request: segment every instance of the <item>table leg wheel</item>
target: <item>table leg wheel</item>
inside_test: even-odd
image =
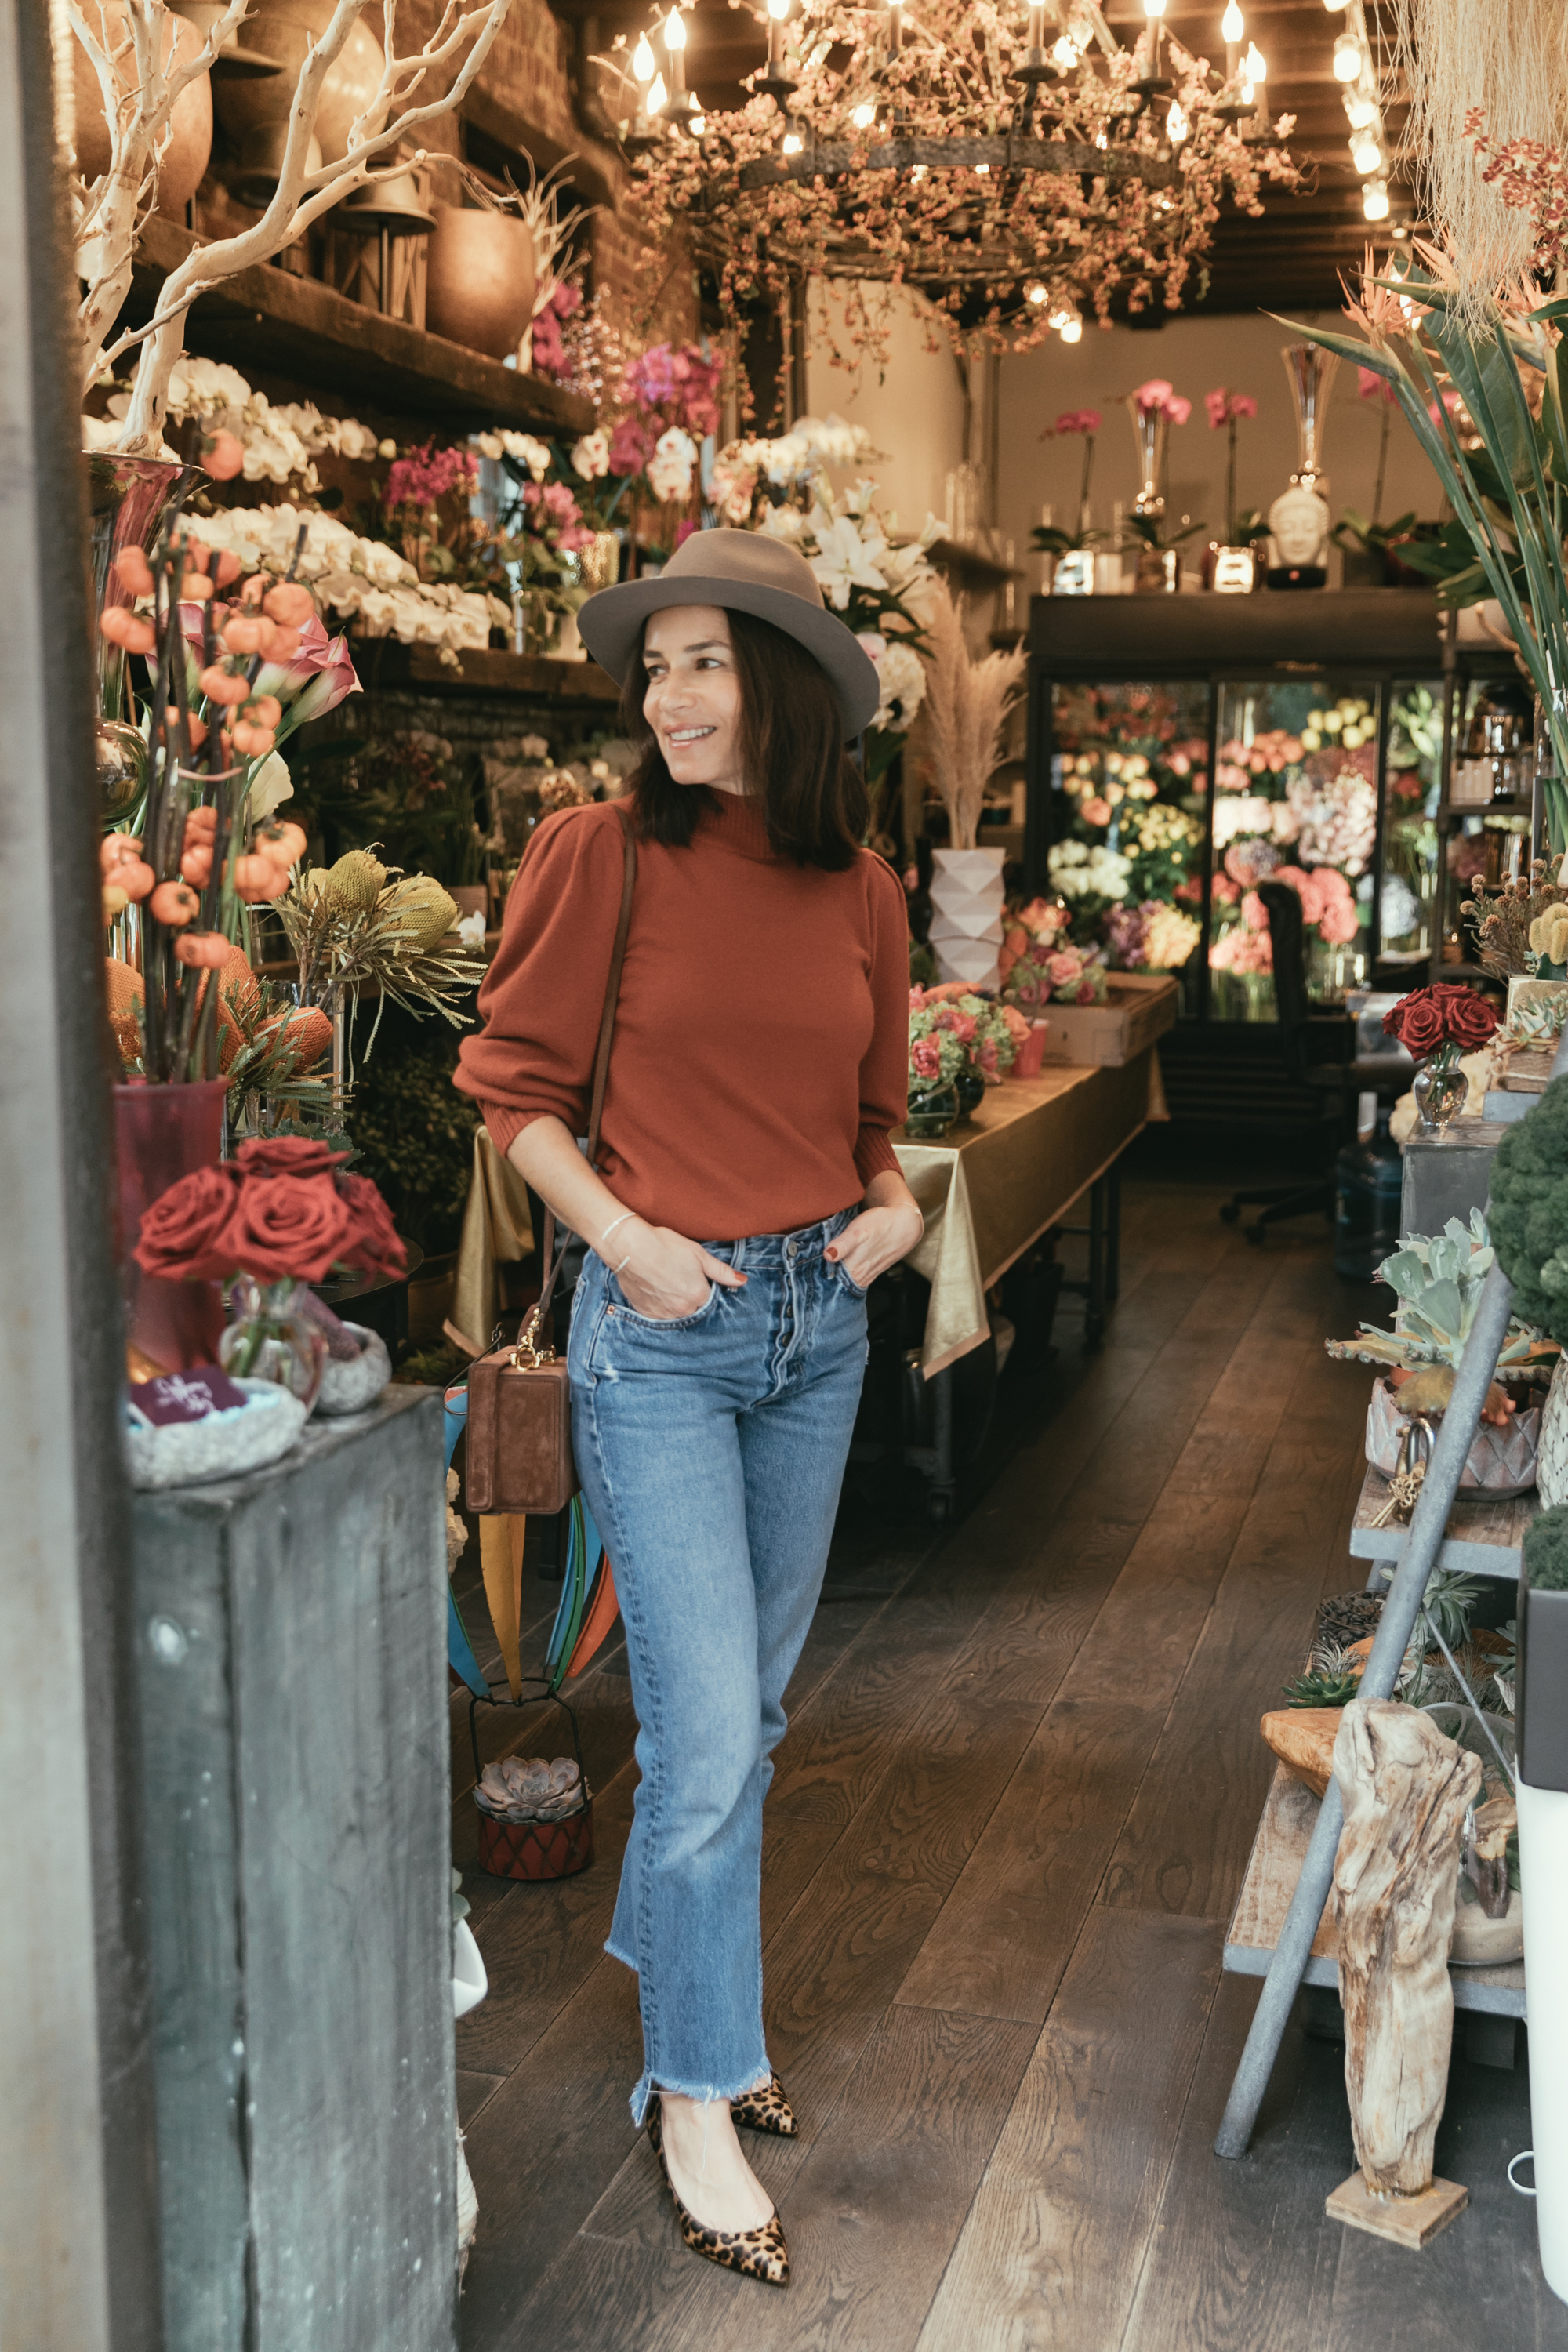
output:
[[[934,1526],[944,1526],[951,1523],[953,1507],[953,1495],[950,1489],[932,1488],[927,1497],[926,1513],[929,1523]]]

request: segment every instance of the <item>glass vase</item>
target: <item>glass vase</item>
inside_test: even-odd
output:
[[[977,1068],[970,1067],[960,1073],[954,1082],[959,1106],[959,1114],[962,1118],[968,1119],[984,1098],[985,1082],[984,1076]]]
[[[944,1136],[960,1116],[957,1087],[952,1082],[910,1093],[904,1126],[910,1139],[933,1140]]]
[[[244,1276],[232,1286],[228,1298],[232,1318],[218,1340],[219,1361],[233,1378],[272,1381],[285,1387],[310,1411],[320,1391],[327,1353],[327,1338],[320,1324],[310,1317],[301,1301],[306,1286],[293,1277],[263,1283]]]
[[[1163,479],[1171,419],[1163,410],[1145,411],[1135,394],[1127,396],[1125,404],[1134,435],[1142,479],[1139,492],[1133,505],[1133,513],[1147,517],[1163,515],[1164,509]]]
[[[1428,1136],[1445,1137],[1450,1124],[1464,1108],[1468,1093],[1468,1078],[1459,1066],[1460,1049],[1456,1042],[1448,1041],[1417,1068],[1412,1086],[1423,1134]]]
[[[172,1185],[200,1168],[216,1166],[221,1157],[226,1079],[218,1079],[174,1085],[136,1081],[114,1087],[117,1144],[119,1249],[128,1339],[134,1378],[142,1379],[215,1363],[223,1318],[221,1291],[217,1283],[160,1279],[143,1273],[132,1255],[145,1213]]]

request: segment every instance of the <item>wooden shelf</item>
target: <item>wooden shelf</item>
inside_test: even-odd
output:
[[[500,426],[574,436],[592,429],[593,413],[588,402],[550,383],[358,304],[321,283],[268,264],[247,268],[196,299],[188,317],[188,348],[249,372],[264,371],[298,376],[313,388],[347,394],[382,410],[411,412],[438,419],[452,432]],[[201,240],[182,226],[153,215],[141,235],[134,267],[132,308],[149,313],[162,282]]]
[[[441,662],[437,647],[420,645],[406,646],[396,639],[353,639],[352,647],[356,671],[366,692],[416,687],[420,691],[453,695],[509,693],[530,698],[616,706],[621,694],[616,681],[592,661],[580,664],[518,654],[500,648],[465,651],[459,656],[461,675]]]
[[[1225,1945],[1222,1962],[1226,1971],[1260,1976],[1267,1973],[1305,1856],[1321,1801],[1280,1764],[1276,1768]],[[1526,2016],[1524,1968],[1521,1961],[1500,1966],[1450,1968],[1456,2008],[1518,2018]],[[1338,1987],[1338,1943],[1331,1899],[1320,1923],[1303,1979],[1307,1984]]]
[[[1521,1547],[1524,1531],[1542,1507],[1535,1490],[1510,1501],[1486,1501],[1461,1495],[1454,1504],[1436,1565],[1451,1571],[1516,1580],[1521,1573]],[[1389,1483],[1369,1463],[1351,1535],[1350,1550],[1352,1558],[1390,1562],[1389,1574],[1400,1556],[1409,1531],[1405,1526],[1373,1527],[1372,1522],[1385,1506]]]

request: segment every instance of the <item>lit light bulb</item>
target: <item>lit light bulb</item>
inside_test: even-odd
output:
[[[1338,35],[1334,46],[1332,58],[1332,70],[1336,80],[1346,83],[1360,79],[1363,68],[1363,52],[1361,43],[1353,33],[1348,30]]]
[[[707,127],[705,116],[699,111],[692,114],[689,121],[689,129],[693,136],[700,137],[705,133]]]
[[[1058,331],[1064,343],[1075,344],[1081,339],[1083,329],[1082,319],[1076,314],[1071,314],[1063,322]]]
[[[1246,80],[1254,85],[1260,85],[1266,81],[1268,69],[1265,58],[1254,41],[1249,47],[1242,68]]]
[[[1348,0],[1324,0],[1324,5],[1329,13],[1339,13],[1343,11],[1348,4]]]
[[[787,133],[782,142],[784,153],[792,155],[801,152],[803,143],[799,134]]]
[[[668,93],[662,75],[656,72],[647,98],[647,109],[649,113],[659,114],[668,102]]]
[[[923,181],[928,174],[928,166],[921,164],[916,164],[910,168],[910,178],[912,183],[917,184]]]
[[[1036,281],[1028,286],[1026,290],[1027,301],[1033,306],[1037,307],[1043,306],[1048,299],[1047,290],[1042,283]],[[1054,325],[1057,322],[1053,320],[1050,323]]]
[[[1052,62],[1064,73],[1071,71],[1079,65],[1080,53],[1073,42],[1065,36],[1057,40],[1051,50]]]
[[[1351,142],[1351,151],[1353,168],[1364,179],[1381,173],[1384,161],[1381,147],[1375,136],[1365,134],[1357,137]]]
[[[1367,181],[1363,189],[1363,216],[1369,221],[1380,221],[1387,218],[1390,211],[1390,199],[1386,181],[1380,179]]]
[[[1173,100],[1167,114],[1165,126],[1168,138],[1173,145],[1184,142],[1190,134],[1191,127],[1190,121],[1178,100]]]
[[[681,10],[678,6],[671,9],[664,23],[663,37],[667,51],[673,52],[683,50],[687,43],[687,35]]]
[[[639,84],[647,85],[654,79],[657,69],[653,52],[645,32],[639,39],[631,62],[631,69],[634,77]]]
[[[774,21],[781,22],[786,18],[789,12],[790,0],[768,0],[768,14]]]
[[[1375,100],[1362,92],[1347,92],[1343,101],[1347,116],[1353,130],[1359,131],[1366,129],[1376,121],[1378,110]]]
[[[1167,0],[1143,0],[1144,12],[1147,18],[1157,19],[1164,16]]]
[[[868,129],[875,122],[876,108],[874,101],[858,105],[851,110],[850,121],[855,127],[861,130]]]
[[[1221,23],[1222,37],[1227,44],[1238,44],[1243,37],[1246,23],[1237,0],[1230,0]]]

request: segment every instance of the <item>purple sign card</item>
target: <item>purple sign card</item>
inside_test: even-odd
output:
[[[184,1371],[168,1374],[129,1387],[131,1405],[146,1423],[159,1426],[203,1419],[213,1413],[247,1403],[246,1394],[222,1370],[215,1366],[197,1366]]]

